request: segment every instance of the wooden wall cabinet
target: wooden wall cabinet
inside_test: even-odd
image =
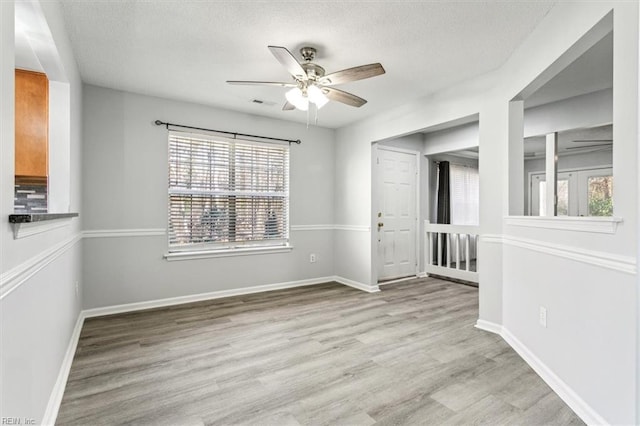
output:
[[[48,137],[49,129],[48,120],[49,99],[48,80],[46,74],[22,70],[15,70],[15,176],[27,176],[46,177],[48,173]]]

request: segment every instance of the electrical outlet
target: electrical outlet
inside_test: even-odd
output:
[[[545,307],[541,306],[539,308],[539,325],[545,328],[547,327],[547,310]]]
[[[317,260],[316,254],[315,253],[311,253],[313,254],[310,254],[309,259],[310,263],[315,263]]]

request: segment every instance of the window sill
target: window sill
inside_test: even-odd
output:
[[[78,216],[78,213],[69,213],[53,214],[49,213],[37,214],[26,214],[15,214],[9,215],[9,221],[13,229],[14,239],[19,239],[60,228],[68,226],[73,218]]]
[[[616,234],[618,224],[623,222],[623,219],[618,217],[564,217],[522,216],[509,216],[504,218],[506,225],[536,228],[541,228],[595,233]]]
[[[193,260],[209,258],[228,257],[266,254],[285,253],[292,251],[293,247],[294,246],[289,245],[285,246],[269,247],[255,247],[231,249],[209,250],[193,251],[173,252],[165,253],[164,258],[168,261],[172,261]]]

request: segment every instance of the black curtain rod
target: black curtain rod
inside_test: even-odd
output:
[[[154,123],[159,126],[162,125],[166,126],[167,130],[169,130],[169,126],[177,127],[196,130],[208,131],[216,133],[220,133],[229,135],[233,135],[234,137],[241,136],[267,140],[279,141],[291,143],[301,144],[301,140],[294,140],[262,136],[232,132],[203,128],[190,126],[171,123],[161,121],[157,119]]]

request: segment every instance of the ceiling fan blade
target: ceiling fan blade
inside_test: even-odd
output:
[[[295,106],[287,101],[286,101],[282,108],[283,111],[286,111],[295,110]]]
[[[295,58],[285,47],[273,46],[267,46],[271,52],[280,63],[286,68],[289,73],[297,79],[306,81],[308,78],[306,73],[299,62]]]
[[[611,139],[586,139],[584,140],[574,140],[571,142],[578,143],[598,143],[609,142],[613,142],[613,140]]]
[[[380,63],[374,63],[372,64],[364,65],[339,71],[326,75],[320,79],[320,83],[324,85],[335,85],[374,77],[385,73],[384,69]]]
[[[357,96],[347,92],[338,89],[326,87],[322,87],[322,91],[330,100],[340,102],[350,106],[359,107],[363,106],[367,101]]]
[[[600,144],[589,145],[583,146],[574,146],[565,148],[568,150],[577,149],[588,149],[598,147],[609,147],[613,144],[606,143],[602,143]]]
[[[277,82],[252,81],[251,81],[227,81],[228,84],[237,85],[254,85],[267,86],[288,87],[297,87],[297,84],[293,83]]]

